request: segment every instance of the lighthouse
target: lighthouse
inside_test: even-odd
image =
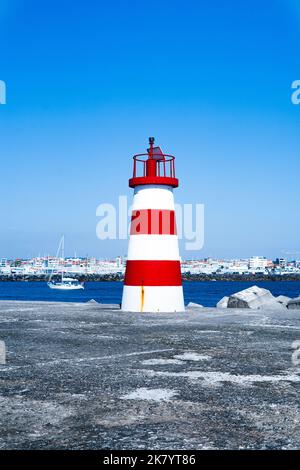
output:
[[[122,299],[122,310],[136,312],[184,312],[184,303],[177,232],[175,214],[173,189],[179,186],[179,182],[175,175],[175,156],[163,154],[162,150],[154,145],[154,138],[150,137],[147,153],[134,155],[133,177],[129,181],[129,186],[134,189],[129,243]]]

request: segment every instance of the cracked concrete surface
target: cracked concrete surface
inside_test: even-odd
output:
[[[183,314],[143,314],[123,313],[109,306],[90,304],[1,301],[0,306],[0,339],[5,341],[7,349],[7,365],[0,365],[0,449],[300,449],[300,371],[292,362],[292,342],[300,339],[300,312],[295,310],[280,311],[220,310],[212,308],[190,309]]]

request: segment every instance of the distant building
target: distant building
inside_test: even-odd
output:
[[[275,259],[274,263],[276,266],[284,268],[285,267],[287,262],[286,261],[284,258],[276,258],[276,261]]]
[[[249,269],[255,271],[261,270],[265,270],[268,265],[268,261],[266,257],[258,256],[254,256],[249,259]]]
[[[279,265],[281,268],[285,268],[286,266],[286,260],[284,258],[280,258],[279,261]]]

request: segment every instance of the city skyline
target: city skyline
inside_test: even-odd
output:
[[[116,276],[118,280],[124,277],[127,261],[127,256],[119,257],[109,260],[92,258],[66,258],[54,256],[45,256],[26,260],[8,260],[4,258],[0,258],[0,276],[2,280],[15,280],[19,277],[24,280],[30,278],[35,279],[64,274],[83,277],[90,276],[96,276],[102,278],[102,276]],[[181,275],[186,276],[200,275],[232,278],[232,276],[241,276],[246,279],[250,276],[273,276],[287,279],[287,276],[300,276],[300,261],[288,261],[282,258],[274,260],[271,260],[261,256],[254,256],[248,259],[237,259],[233,260],[219,259],[211,259],[185,260],[181,259],[180,265]]]
[[[232,0],[230,6],[222,0],[201,2],[155,1],[150,4],[133,1],[105,4],[90,0],[86,3],[29,0],[26,4],[18,0],[1,1],[0,14],[1,79],[6,83],[6,104],[0,106],[1,158],[0,209],[1,217],[0,248],[6,257],[30,257],[38,253],[55,252],[60,234],[65,233],[67,241],[66,252],[112,257],[127,251],[127,240],[98,240],[96,236],[96,208],[102,203],[117,204],[118,195],[133,196],[127,182],[132,173],[132,155],[145,151],[148,136],[153,135],[164,151],[175,155],[177,172],[180,183],[176,196],[177,203],[205,204],[205,237],[203,250],[188,254],[180,241],[181,257],[249,257],[253,253],[265,253],[269,258],[300,250],[298,239],[300,222],[296,216],[299,203],[297,176],[300,170],[298,143],[300,107],[291,103],[292,83],[299,78],[298,54],[300,9],[295,1],[253,1],[249,5]],[[163,37],[153,33],[154,27],[161,29],[163,24]]]

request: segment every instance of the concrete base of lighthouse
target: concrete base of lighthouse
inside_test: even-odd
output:
[[[185,310],[183,292],[182,286],[130,286],[124,285],[123,290],[122,304],[121,308],[123,311],[140,312],[182,312]]]

